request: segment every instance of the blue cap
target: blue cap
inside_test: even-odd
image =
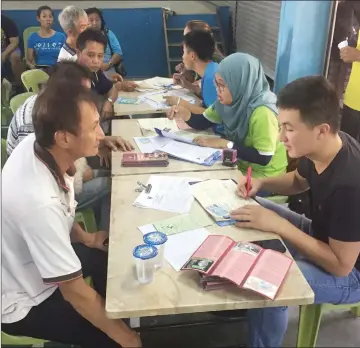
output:
[[[133,251],[133,256],[140,259],[145,260],[153,258],[157,256],[158,252],[157,248],[153,246],[145,244],[143,244],[135,247]]]
[[[155,246],[164,244],[167,240],[167,235],[161,232],[151,232],[144,235],[143,239],[146,244]]]

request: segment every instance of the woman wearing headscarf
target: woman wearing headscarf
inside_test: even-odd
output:
[[[246,173],[248,166],[252,167],[253,177],[266,177],[278,175],[286,171],[287,163],[286,151],[283,145],[279,140],[279,126],[277,118],[276,96],[271,91],[259,60],[247,54],[241,53],[235,53],[225,58],[219,65],[215,78],[218,100],[204,112],[203,116],[193,115],[181,107],[173,107],[168,113],[168,118],[180,117],[191,127],[197,129],[207,129],[215,124],[223,126],[223,137],[197,137],[194,142],[202,146],[224,149],[237,149],[238,167],[242,173]]]

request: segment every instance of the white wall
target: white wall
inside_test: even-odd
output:
[[[104,8],[142,8],[155,7],[159,8],[164,7],[168,8],[180,14],[214,13],[216,10],[216,5],[223,5],[227,6],[236,1],[84,1],[80,1],[1,1],[2,10],[17,10],[36,9],[43,5],[47,5],[54,9],[61,9],[69,5],[77,5],[83,8],[95,7]]]

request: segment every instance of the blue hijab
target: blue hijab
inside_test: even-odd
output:
[[[231,105],[223,105],[217,100],[214,105],[214,108],[221,117],[225,128],[225,135],[227,139],[242,145],[248,133],[250,118],[255,109],[261,106],[265,106],[272,110],[277,116],[276,98],[275,94],[270,91],[269,85],[259,60],[250,55],[242,53],[235,53],[223,59],[219,66],[217,72],[224,80],[230,91],[233,100]]]

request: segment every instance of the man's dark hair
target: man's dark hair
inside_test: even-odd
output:
[[[45,6],[40,6],[37,10],[37,17],[40,17],[42,11],[50,10],[48,11],[50,11],[52,15],[54,15],[53,11],[49,6],[43,5]]]
[[[307,77],[300,78],[286,85],[278,94],[277,105],[280,109],[288,109],[297,110],[300,112],[300,116],[303,122],[313,127],[325,123],[329,124],[331,131],[335,134],[340,128],[341,119],[339,101],[335,90],[329,81],[324,76],[309,76]]]
[[[96,107],[97,99],[96,94],[90,89],[79,84],[65,83],[62,82],[50,84],[40,93],[36,99],[32,113],[32,118],[36,140],[41,147],[50,148],[55,144],[54,134],[59,131],[65,131],[77,136],[81,120],[80,107],[80,102],[86,102],[92,104]]]
[[[202,31],[196,30],[190,32],[184,36],[183,44],[191,51],[193,51],[197,55],[199,59],[203,61],[207,61],[212,60],[212,57],[215,51],[215,42],[211,32],[207,31]]]
[[[104,31],[105,27],[105,21],[101,10],[95,7],[93,7],[85,10],[85,13],[86,11],[87,15],[96,14],[98,15],[100,19],[102,24],[101,25],[101,30]]]
[[[88,28],[80,34],[77,39],[76,46],[76,48],[80,50],[81,51],[83,51],[86,47],[87,42],[96,42],[103,45],[105,51],[105,49],[107,45],[107,39],[105,35],[100,31],[96,30],[92,28]]]
[[[87,67],[83,65],[76,62],[70,61],[61,61],[56,64],[51,68],[49,72],[50,77],[47,84],[52,83],[53,81],[57,82],[61,80],[67,81],[68,83],[75,84],[82,84],[83,80],[86,79],[91,81],[93,74]]]

